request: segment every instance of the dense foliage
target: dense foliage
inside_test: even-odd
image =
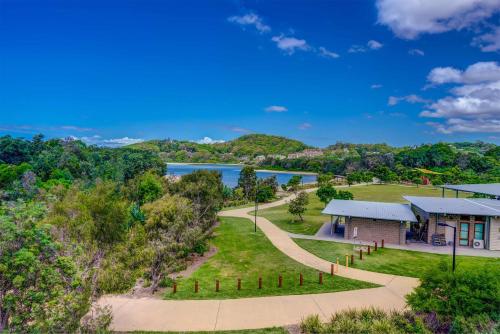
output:
[[[206,249],[206,242],[216,221],[216,215],[223,202],[223,188],[220,174],[216,172],[200,171],[184,176],[174,184],[169,184],[164,176],[166,164],[152,151],[122,148],[114,149],[89,146],[73,139],[44,141],[42,136],[35,136],[32,140],[16,139],[6,136],[0,138],[0,189],[1,193],[0,220],[0,331],[7,329],[14,332],[104,332],[111,321],[110,310],[97,308],[88,313],[94,301],[104,293],[125,291],[137,284],[154,293],[169,273],[185,267],[187,258],[194,252],[203,253]]]

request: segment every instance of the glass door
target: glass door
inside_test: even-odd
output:
[[[480,240],[484,240],[484,224],[475,224],[474,237],[474,239]]]
[[[467,246],[469,245],[469,241],[468,237],[469,233],[469,223],[460,223],[459,243],[459,245],[463,246]]]

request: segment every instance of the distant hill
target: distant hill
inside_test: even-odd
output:
[[[238,162],[251,160],[262,155],[266,156],[271,155],[286,155],[290,153],[299,152],[311,147],[299,141],[279,136],[259,134],[249,134],[224,143],[208,144],[199,144],[194,142],[173,140],[169,139],[163,140],[152,140],[127,146],[128,148],[141,149],[158,152],[162,158],[168,161],[179,162]]]

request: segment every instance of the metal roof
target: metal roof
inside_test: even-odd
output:
[[[455,198],[425,197],[415,196],[404,196],[402,197],[412,204],[429,213],[453,214],[466,215],[489,216],[500,216],[500,201],[488,199],[477,199]]]
[[[442,187],[442,188],[462,191],[489,195],[496,196],[500,196],[500,183],[492,183],[488,184],[473,184],[451,185],[447,184],[443,186]]]
[[[333,199],[322,212],[324,214],[328,214],[338,216],[345,216],[365,218],[389,220],[402,221],[407,221],[416,222],[417,220],[409,205],[405,204],[375,202],[351,200],[341,200]]]

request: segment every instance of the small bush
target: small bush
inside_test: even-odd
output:
[[[323,332],[323,325],[320,320],[318,315],[311,315],[302,320],[302,321],[300,325],[301,332],[311,334],[318,334]]]

